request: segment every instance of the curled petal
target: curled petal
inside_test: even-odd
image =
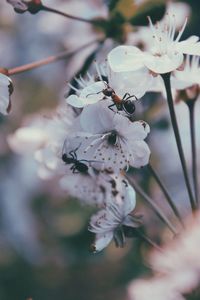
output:
[[[156,55],[146,54],[145,56],[144,63],[147,68],[155,73],[160,74],[162,74],[170,72],[177,69],[183,62],[183,60],[184,58],[182,53],[174,52],[173,50],[173,52],[161,55]]]

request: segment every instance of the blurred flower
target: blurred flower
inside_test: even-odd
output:
[[[66,105],[60,105],[51,117],[36,117],[26,126],[20,128],[13,134],[8,137],[8,141],[10,146],[12,150],[20,154],[33,154],[35,159],[40,163],[41,167],[41,175],[46,176],[51,176],[61,172],[62,174],[63,163],[61,159],[62,155],[63,144],[71,125],[74,118],[74,112]]]
[[[129,287],[129,292],[131,299],[138,300],[145,300],[151,298],[157,300],[182,300],[186,299],[184,295],[189,295],[194,289],[199,287],[200,277],[200,262],[199,258],[200,236],[199,232],[200,220],[200,214],[198,213],[193,220],[187,223],[187,228],[178,239],[169,245],[166,246],[162,253],[154,252],[151,257],[151,262],[154,272],[154,276],[149,280],[139,280],[132,283]],[[195,299],[199,299],[198,295]]]
[[[0,74],[0,113],[6,115],[10,112],[11,108],[11,102],[10,97],[13,91],[13,87],[11,79],[9,78],[5,75],[1,73]]]
[[[135,228],[140,226],[141,222],[140,218],[135,217],[130,214],[135,207],[136,202],[135,197],[135,192],[133,188],[126,182],[124,182],[123,190],[120,195],[120,201],[116,202],[115,196],[114,194],[112,200],[107,204],[105,209],[100,210],[96,215],[92,216],[90,223],[89,230],[96,234],[95,241],[93,245],[93,251],[96,252],[100,251],[106,247],[111,241],[114,237],[115,242],[117,246],[123,247],[125,241],[125,237],[122,226],[124,225]]]

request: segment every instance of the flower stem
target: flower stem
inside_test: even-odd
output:
[[[198,183],[197,166],[197,162],[196,147],[195,128],[195,121],[194,116],[196,99],[192,99],[194,100],[188,100],[186,103],[188,107],[189,111],[190,125],[191,143],[192,153],[192,172],[194,185],[194,189],[195,195],[197,208],[199,205],[199,194]]]
[[[139,237],[152,247],[159,251],[160,252],[162,252],[162,249],[149,237],[140,230],[139,229],[135,229],[136,232]]]
[[[154,202],[142,189],[136,182],[134,179],[127,176],[127,178],[130,183],[138,194],[149,204],[156,214],[168,227],[174,235],[177,235],[177,232],[175,228],[164,214],[158,206]]]
[[[77,17],[63,12],[56,9],[52,8],[42,5],[41,10],[51,12],[62,16],[67,18],[83,22],[93,24],[95,24],[95,20],[91,20],[80,17]]]
[[[88,43],[75,50],[68,52],[70,51],[65,51],[60,53],[60,54],[50,56],[44,59],[31,63],[23,65],[18,67],[12,68],[8,70],[8,76],[14,75],[17,74],[31,70],[48,64],[64,59],[67,59],[73,56],[84,49],[96,43],[100,43],[99,39]]]
[[[182,146],[182,144],[178,127],[176,116],[174,108],[173,98],[172,97],[171,88],[170,77],[171,73],[164,73],[166,74],[161,74],[162,79],[163,79],[167,95],[168,106],[169,108],[171,120],[175,136],[180,159],[182,167],[184,177],[188,193],[192,210],[194,212],[196,207],[195,202],[190,184],[187,170],[185,158]]]
[[[155,170],[149,162],[148,166],[147,166],[149,171],[156,181],[163,193],[166,198],[167,201],[171,208],[183,227],[184,227],[184,224],[177,208],[170,196],[167,190],[167,189],[163,183]]]

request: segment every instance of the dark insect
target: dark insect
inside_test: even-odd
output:
[[[62,154],[62,159],[65,163],[66,164],[72,164],[71,168],[70,169],[73,173],[77,173],[88,174],[88,171],[89,167],[84,163],[97,162],[95,161],[82,159],[80,160],[77,159],[77,153],[76,153],[78,149],[79,149],[81,144],[75,149],[70,151],[68,155],[65,153]]]
[[[117,132],[113,130],[109,135],[108,138],[108,142],[109,144],[114,146],[115,144],[116,146],[117,138]]]
[[[96,94],[102,93],[107,97],[111,97],[111,98],[114,103],[108,106],[108,108],[112,110],[112,106],[116,106],[118,111],[125,111],[125,113],[131,116],[135,111],[135,105],[133,101],[137,100],[137,98],[135,95],[131,95],[128,93],[124,93],[126,94],[122,97],[124,98],[119,97],[111,87],[106,83],[106,88]],[[93,94],[88,94],[87,97],[91,95]]]

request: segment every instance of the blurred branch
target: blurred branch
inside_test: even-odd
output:
[[[132,177],[128,176],[126,176],[128,180],[138,194],[149,204],[159,218],[167,225],[171,232],[175,235],[177,235],[177,231],[175,227],[173,225],[168,219],[157,205],[142,189],[136,182]]]
[[[165,196],[168,203],[172,209],[174,213],[177,217],[183,227],[184,227],[184,224],[177,208],[170,196],[167,190],[167,189],[163,183],[155,170],[150,163],[148,166],[147,165],[149,171],[154,178],[157,183]]]
[[[24,72],[37,68],[42,66],[47,65],[51,63],[56,62],[63,59],[67,59],[73,56],[84,49],[96,43],[100,42],[102,42],[98,40],[94,40],[86,44],[75,50],[68,52],[70,51],[66,51],[62,52],[61,53],[56,55],[50,56],[44,59],[31,63],[27,64],[17,67],[9,69],[8,70],[8,76],[10,76]]]
[[[88,23],[92,24],[96,24],[96,20],[94,19],[91,20],[80,17],[73,16],[69,14],[63,12],[56,9],[52,8],[42,5],[41,8],[41,10],[54,13],[62,16],[67,18],[79,21]]]

